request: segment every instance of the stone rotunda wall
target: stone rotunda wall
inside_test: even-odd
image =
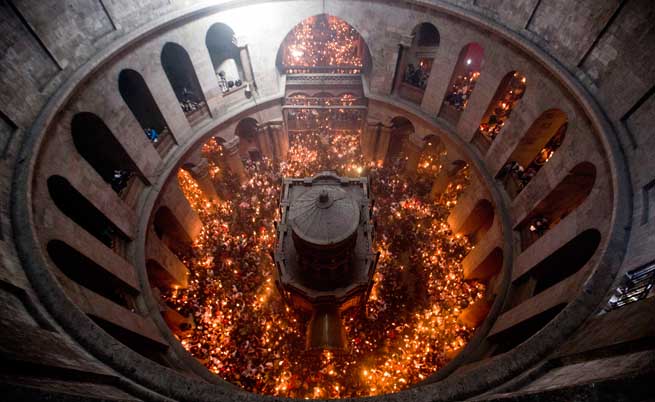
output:
[[[654,263],[655,163],[648,151],[654,147],[650,124],[655,116],[653,55],[655,6],[646,0],[586,2],[477,0],[473,1],[228,1],[188,6],[186,1],[112,1],[108,2],[8,1],[0,5],[6,50],[0,62],[0,183],[0,240],[1,354],[13,369],[2,371],[2,389],[26,400],[49,394],[130,400],[259,400],[212,375],[180,346],[163,319],[148,277],[149,270],[159,272],[169,283],[185,284],[186,272],[169,245],[194,239],[202,225],[171,176],[193,156],[197,145],[214,136],[235,144],[238,123],[248,116],[259,122],[281,120],[285,78],[275,67],[278,46],[296,23],[323,12],[344,19],[361,33],[371,52],[371,71],[364,76],[364,91],[369,100],[368,123],[391,127],[393,118],[406,117],[414,128],[406,147],[408,155],[420,153],[424,138],[436,134],[452,154],[472,164],[474,182],[461,197],[448,220],[454,231],[469,235],[484,211],[492,210],[491,226],[462,264],[471,277],[484,276],[490,265],[502,266],[492,310],[467,348],[453,362],[418,387],[379,399],[449,400],[467,398],[487,392],[536,392],[627,376],[635,381],[653,370],[642,364],[653,359],[652,340],[653,298],[596,317],[624,273]],[[564,114],[568,123],[564,143],[522,192],[512,199],[496,178],[505,163],[530,144],[533,123],[552,108]],[[399,63],[399,45],[410,46],[413,28],[428,21],[439,30],[439,42],[424,96],[418,103],[400,99],[393,85]],[[242,90],[220,92],[205,37],[215,23],[224,23],[234,32],[244,77],[255,91],[249,99]],[[498,137],[485,149],[475,145],[476,131],[503,77],[515,70],[527,78],[526,90]],[[455,118],[439,112],[461,49],[474,42],[485,50],[479,78],[466,109]],[[191,74],[202,108],[188,116],[182,112],[162,55],[167,47],[188,56],[185,67]],[[154,147],[118,84],[125,70],[151,97],[139,100],[158,112],[167,135]],[[567,256],[567,243],[597,236],[597,250],[569,275],[551,275],[553,256]],[[524,230],[536,213],[556,216],[559,222],[532,244],[526,245]],[[106,181],[107,166],[134,171],[127,187],[119,196]],[[371,148],[373,135],[381,135],[373,152],[385,155],[384,134],[366,131],[363,146]],[[565,374],[583,361],[589,369],[576,380]],[[615,361],[627,353],[621,371]],[[604,331],[623,326],[632,331]]]

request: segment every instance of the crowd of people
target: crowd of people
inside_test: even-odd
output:
[[[521,99],[525,91],[526,85],[526,78],[516,71],[510,78],[502,92],[498,98],[494,100],[494,103],[491,107],[487,119],[480,124],[479,129],[481,133],[491,140],[495,139],[509,117],[513,108],[517,101]]]
[[[182,96],[180,101],[180,105],[182,109],[185,114],[189,114],[194,112],[198,110],[203,106],[203,102],[198,100],[198,97],[191,91],[185,87],[182,92]]]
[[[421,66],[417,67],[410,63],[407,67],[404,77],[403,81],[413,86],[424,90],[426,89],[428,80],[430,76],[430,71],[427,66],[425,68]]]
[[[133,176],[133,172],[125,169],[116,169],[113,173],[110,183],[111,187],[117,194],[121,195],[123,191],[127,186],[131,177]]]
[[[231,195],[215,202],[208,202],[189,174],[181,169],[178,176],[182,189],[204,224],[203,231],[190,249],[180,257],[191,272],[189,288],[164,290],[163,297],[170,306],[193,318],[194,328],[179,336],[184,347],[217,375],[252,392],[298,398],[333,398],[366,396],[398,391],[426,378],[445,364],[468,340],[473,330],[458,322],[458,314],[471,303],[483,297],[484,284],[464,280],[461,261],[471,248],[467,239],[452,234],[446,222],[449,211],[468,181],[466,170],[462,170],[439,200],[428,200],[424,190],[417,191],[416,182],[432,180],[421,173],[415,182],[401,174],[404,157],[389,166],[363,163],[357,131],[300,133],[291,136],[288,160],[275,164],[269,158],[245,162],[249,180],[241,186],[216,163],[221,148],[215,141],[203,148],[218,186],[222,193]],[[274,222],[279,219],[278,204],[282,177],[308,177],[324,170],[334,170],[342,176],[369,176],[375,201],[374,216],[376,222],[375,245],[380,255],[373,286],[364,314],[353,310],[342,317],[348,333],[349,347],[345,352],[305,353],[305,329],[308,318],[286,306],[275,288],[275,266],[270,256],[275,240]],[[438,168],[425,170],[432,176]]]
[[[468,71],[465,73],[457,76],[451,85],[450,89],[445,98],[444,102],[459,111],[463,111],[467,105],[471,94],[480,75],[479,71]]]
[[[557,134],[550,139],[533,160],[525,169],[518,161],[511,160],[506,163],[498,174],[498,179],[502,181],[509,194],[513,197],[522,191],[538,172],[552,157],[556,151],[563,143],[566,125],[559,129]]]

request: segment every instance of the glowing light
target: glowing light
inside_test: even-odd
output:
[[[212,140],[203,146],[203,154],[221,175],[213,176],[219,187],[233,195],[207,205],[198,185],[186,171],[180,170],[177,176],[183,192],[204,223],[203,229],[191,248],[178,256],[190,270],[189,287],[162,292],[164,301],[183,315],[192,318],[193,328],[177,334],[186,350],[219,376],[252,392],[298,398],[328,398],[359,397],[399,391],[426,378],[448,362],[454,352],[465,345],[474,330],[457,322],[462,309],[484,296],[484,286],[477,282],[464,280],[461,261],[471,248],[466,237],[453,235],[446,222],[447,215],[468,183],[468,169],[461,170],[437,200],[428,199],[431,183],[442,169],[438,159],[444,154],[433,146],[422,154],[417,179],[412,182],[400,174],[405,158],[383,167],[381,162],[365,164],[360,148],[358,131],[331,131],[327,133],[311,132],[291,136],[287,160],[276,164],[266,158],[259,162],[247,162],[248,181],[241,187],[230,174],[220,170],[222,147]],[[348,353],[323,352],[318,356],[304,352],[306,317],[297,316],[286,306],[274,285],[275,267],[269,255],[275,240],[273,222],[279,218],[278,200],[280,177],[304,177],[330,168],[345,176],[368,175],[375,200],[376,247],[380,255],[372,289],[362,317],[352,313],[343,317],[350,342]]]

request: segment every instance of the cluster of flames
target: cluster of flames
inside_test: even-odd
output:
[[[251,392],[298,398],[336,398],[370,396],[402,390],[426,378],[441,368],[464,347],[474,330],[458,321],[461,311],[484,296],[484,284],[464,280],[461,261],[471,248],[467,238],[452,234],[446,222],[447,215],[468,182],[468,173],[465,168],[452,181],[445,193],[435,199],[429,196],[430,184],[440,169],[438,152],[425,152],[419,164],[418,176],[411,179],[402,174],[403,161],[384,167],[377,163],[366,163],[362,155],[357,130],[327,133],[303,133],[291,138],[287,161],[277,163],[265,158],[258,162],[246,162],[249,181],[241,186],[215,161],[220,161],[220,147],[214,140],[202,148],[222,199],[209,201],[189,174],[180,169],[178,177],[181,188],[205,225],[202,233],[189,250],[180,257],[190,271],[189,287],[182,289],[171,289],[163,294],[164,301],[194,322],[191,328],[177,335],[185,348],[217,375]],[[274,221],[279,218],[278,204],[281,177],[310,177],[323,170],[335,170],[342,176],[369,176],[375,201],[374,217],[377,222],[375,246],[380,256],[372,290],[364,312],[354,311],[343,316],[350,344],[347,351],[306,352],[304,328],[308,318],[298,314],[284,304],[275,286],[275,270],[270,254],[275,240]]]

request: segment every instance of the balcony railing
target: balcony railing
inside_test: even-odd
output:
[[[303,66],[287,66],[284,70],[286,74],[354,74],[362,74],[362,67],[358,66],[317,66],[313,67]]]
[[[285,106],[318,106],[337,107],[360,106],[366,106],[366,99],[357,97],[348,98],[340,97],[287,97],[285,100]]]
[[[626,273],[622,282],[617,288],[614,294],[610,299],[604,310],[610,311],[646,298],[651,292],[655,283],[655,263],[642,268]]]

